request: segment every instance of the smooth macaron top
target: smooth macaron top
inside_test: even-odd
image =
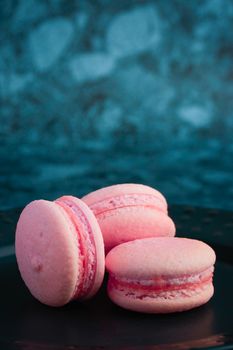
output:
[[[128,183],[126,184],[120,184],[106,187],[95,191],[88,194],[81,199],[94,211],[95,215],[99,215],[108,210],[114,209],[126,206],[143,205],[147,206],[156,207],[157,209],[167,213],[167,203],[165,197],[158,191],[146,185]]]
[[[106,258],[106,267],[109,272],[115,276],[138,280],[143,279],[149,279],[160,276],[166,277],[170,277],[194,274],[204,271],[214,265],[216,257],[212,248],[203,242],[197,240],[174,237],[159,237],[155,238],[148,238],[140,239],[122,244],[113,248],[108,254]]]
[[[93,214],[87,206],[81,201],[71,196],[66,196],[54,202],[43,200],[37,200],[32,202],[24,208],[19,219],[16,230],[16,255],[19,269],[22,277],[25,283],[33,295],[43,303],[53,306],[60,306],[65,304],[71,300],[80,297],[84,298],[92,296],[97,290],[102,282],[104,271],[104,250],[102,236],[97,222]],[[87,245],[89,251],[87,252],[83,247]]]

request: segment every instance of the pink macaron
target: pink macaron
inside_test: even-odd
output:
[[[214,265],[216,257],[213,249],[206,244],[197,240],[182,238],[176,238],[160,237],[158,238],[147,238],[121,244],[110,251],[106,258],[106,267],[109,272],[108,291],[108,295],[113,302],[126,309],[148,313],[166,313],[177,312],[191,309],[206,303],[212,297],[214,290],[212,281],[213,277]]]
[[[43,303],[52,306],[62,306],[72,300],[79,299],[86,299],[92,297],[98,290],[103,280],[105,259],[103,239],[99,226],[95,217],[87,205],[80,200],[72,196],[64,196],[52,202],[44,200],[36,200],[27,205],[22,212],[19,219],[16,230],[16,238],[15,242],[17,263],[22,277],[33,296]]]
[[[103,188],[86,195],[82,199],[91,209],[94,213],[100,226],[104,240],[106,253],[115,246],[122,243],[140,238],[160,236],[175,236],[175,226],[172,220],[167,214],[167,202],[163,195],[158,191],[148,186],[137,184],[120,184]]]

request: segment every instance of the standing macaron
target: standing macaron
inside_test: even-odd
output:
[[[93,214],[86,204],[74,197],[70,196],[64,196],[53,202],[42,200],[36,200],[27,205],[22,212],[19,219],[16,230],[16,256],[20,272],[23,279],[33,296],[43,303],[52,306],[61,306],[75,299],[86,299],[92,297],[98,290],[102,282],[104,274],[104,247],[102,235],[98,224]]]
[[[175,225],[171,219],[167,214],[167,202],[163,195],[158,191],[148,186],[137,184],[120,184],[103,188],[86,195],[82,199],[91,209],[94,213],[100,226],[104,240],[106,253],[115,246],[122,243],[140,238],[160,236],[175,236]]]
[[[108,291],[109,296],[113,302],[124,308],[140,312],[151,313],[166,313],[177,312],[191,309],[206,303],[212,297],[214,290],[212,281],[215,261],[215,254],[212,248],[203,242],[191,239],[162,237],[160,238],[148,238],[125,243],[118,246],[111,250],[106,258],[106,267],[109,272]]]

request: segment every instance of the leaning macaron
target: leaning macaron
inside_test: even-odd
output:
[[[103,188],[86,195],[82,199],[91,209],[94,213],[100,226],[104,240],[106,253],[111,249],[117,245],[125,242],[141,238],[159,236],[175,236],[175,225],[167,213],[168,208],[166,200],[160,192],[148,186],[137,184],[120,184]]]
[[[213,277],[214,265],[216,257],[212,248],[206,244],[197,240],[182,238],[173,238],[162,237],[160,238],[148,238],[125,243],[118,246],[109,252],[106,258],[106,268],[109,273],[108,290],[108,294],[111,300],[123,308],[139,312],[152,313],[168,313],[184,311],[194,308],[206,303],[213,296],[214,290],[212,281]]]
[[[26,285],[34,297],[43,303],[52,306],[61,306],[67,304],[69,301],[77,299],[81,300],[90,298],[97,292],[102,282],[104,274],[104,247],[102,235],[98,224],[95,217],[87,205],[80,200],[72,196],[64,196],[52,202],[45,200],[36,200],[27,205],[22,212],[18,221],[16,231],[16,238],[15,242],[17,263],[22,277]]]

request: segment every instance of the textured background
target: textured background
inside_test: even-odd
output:
[[[197,205],[233,209],[233,0],[120,1],[10,0],[0,0],[0,208],[20,206],[33,199],[40,198],[54,198],[64,193],[72,193],[80,196],[89,191],[99,187],[120,182],[140,182],[157,187],[166,195],[171,203],[187,203]]]

